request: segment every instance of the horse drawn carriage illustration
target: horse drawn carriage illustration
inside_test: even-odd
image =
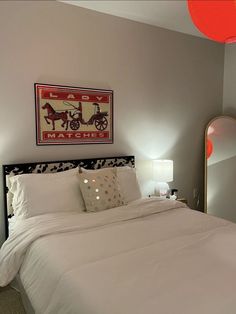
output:
[[[45,103],[41,108],[47,110],[47,116],[44,116],[47,124],[50,124],[50,119],[53,127],[52,130],[55,130],[55,121],[62,120],[61,126],[68,130],[68,126],[74,131],[78,130],[82,124],[87,126],[94,125],[98,131],[103,131],[107,128],[108,124],[108,119],[107,121],[108,111],[101,112],[100,105],[97,103],[91,103],[94,107],[94,112],[91,116],[88,121],[84,120],[82,112],[82,104],[80,101],[78,107],[68,102],[64,101],[64,105],[70,106],[74,109],[70,109],[63,111],[59,110],[55,110],[49,102]],[[70,121],[68,117],[68,113],[71,119]]]

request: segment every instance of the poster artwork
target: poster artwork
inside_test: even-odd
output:
[[[107,90],[61,86],[35,83],[36,127],[37,145],[73,144],[104,143],[113,143],[113,91]]]

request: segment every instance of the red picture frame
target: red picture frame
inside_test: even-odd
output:
[[[111,90],[76,87],[35,83],[34,85],[35,93],[36,130],[36,145],[51,145],[86,144],[109,144],[113,143],[113,91]]]

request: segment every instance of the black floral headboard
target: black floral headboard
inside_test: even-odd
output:
[[[87,169],[96,169],[108,167],[122,166],[126,166],[135,167],[135,156],[122,156],[120,157],[114,157],[85,159],[58,161],[38,162],[17,164],[3,165],[3,175],[4,197],[4,203],[5,223],[6,237],[8,237],[8,227],[9,207],[7,193],[8,195],[7,177],[21,174],[34,173],[52,173],[59,172],[75,168],[79,166],[83,167]]]

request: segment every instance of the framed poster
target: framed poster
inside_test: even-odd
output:
[[[35,97],[36,119],[36,139],[37,145],[77,144],[84,144],[113,143],[113,91],[109,90],[86,88],[63,86],[35,83]]]

